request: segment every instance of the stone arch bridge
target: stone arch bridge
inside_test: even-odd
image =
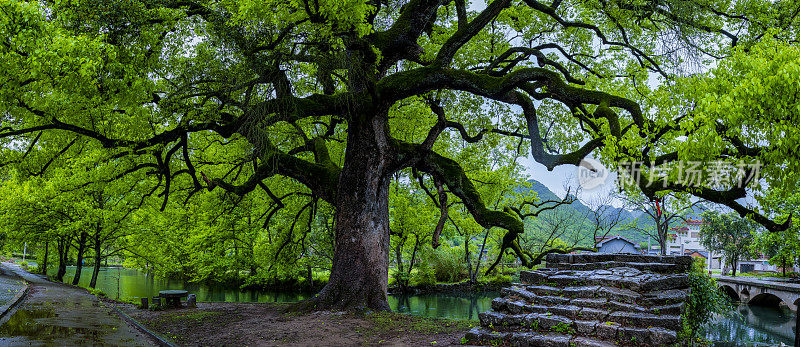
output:
[[[744,303],[751,304],[769,306],[777,306],[784,304],[789,307],[792,311],[797,312],[800,301],[800,284],[773,281],[761,280],[751,277],[714,276],[721,290],[733,299]]]

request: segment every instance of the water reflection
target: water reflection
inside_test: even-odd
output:
[[[247,290],[241,291],[237,288],[228,286],[201,284],[150,276],[138,270],[117,268],[101,268],[98,278],[97,288],[104,292],[109,298],[132,301],[139,297],[152,297],[158,295],[158,291],[170,289],[183,289],[197,295],[197,300],[203,302],[273,302],[277,303],[296,302],[309,298],[313,294],[305,293]],[[477,313],[490,310],[491,300],[498,295],[495,291],[486,293],[402,295],[393,295],[389,297],[389,305],[394,311],[423,316],[477,320]],[[81,275],[81,284],[88,284],[92,273],[84,269]],[[68,267],[64,282],[70,283],[75,271],[75,267]]]
[[[393,311],[415,315],[444,318],[478,320],[478,313],[489,310],[491,305],[491,300],[498,296],[498,292],[485,292],[483,293],[468,293],[460,294],[456,293],[438,294],[400,295],[393,295],[389,297],[389,304]]]
[[[272,292],[251,290],[241,291],[234,287],[219,285],[199,284],[181,280],[169,279],[148,275],[143,272],[133,269],[111,268],[102,268],[98,275],[97,288],[106,294],[109,298],[123,300],[133,300],[139,297],[150,297],[157,296],[159,291],[171,289],[182,289],[197,295],[197,301],[208,302],[295,302],[309,298],[309,293]],[[64,283],[71,283],[75,271],[75,267],[68,267],[64,279]],[[83,270],[81,276],[81,285],[87,285],[91,278],[91,271]]]
[[[111,325],[92,325],[85,327],[72,326],[69,321],[65,321],[59,318],[52,307],[37,307],[30,309],[18,309],[0,328],[0,344],[5,344],[1,342],[10,342],[9,338],[17,337],[17,341],[22,337],[39,339],[43,338],[50,340],[67,337],[72,337],[79,335],[83,339],[90,339],[85,341],[101,341],[100,337],[117,328]]]
[[[304,293],[257,291],[253,290],[241,291],[236,288],[184,282],[180,280],[172,280],[146,275],[139,270],[114,268],[102,268],[98,278],[98,288],[112,298],[119,298],[123,300],[132,300],[138,297],[151,297],[157,295],[158,291],[169,289],[184,289],[197,295],[198,302],[297,302],[308,298],[312,294]],[[794,315],[791,311],[765,307],[742,305],[737,308],[739,315],[732,317],[719,317],[707,327],[707,338],[719,346],[739,346],[743,345],[758,346],[775,346],[781,343],[792,346],[794,339]],[[477,294],[449,294],[393,295],[389,297],[389,304],[394,311],[423,316],[477,320],[478,313],[489,310],[493,299],[498,293],[489,292]],[[83,271],[81,278],[81,284],[89,283],[91,271]],[[65,282],[70,282],[75,270],[72,266],[65,277]]]
[[[782,343],[791,346],[794,342],[794,333],[795,315],[787,308],[775,308],[746,305],[739,305],[736,310],[737,314],[730,317],[718,317],[706,327],[707,333],[706,338],[715,342],[715,346],[777,346]]]

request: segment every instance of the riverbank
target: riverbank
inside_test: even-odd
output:
[[[179,309],[158,311],[138,309],[128,303],[120,305],[124,312],[158,334],[182,346],[217,345],[279,346],[387,345],[391,346],[424,345],[459,345],[466,332],[478,323],[473,321],[429,318],[395,313],[375,313],[360,315],[338,312],[288,313],[284,312],[288,304],[260,303],[199,303],[196,309]]]

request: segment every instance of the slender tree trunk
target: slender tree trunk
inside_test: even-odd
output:
[[[474,284],[475,282],[473,275],[473,271],[472,267],[470,254],[469,247],[469,236],[465,236],[465,240],[464,244],[465,248],[465,262],[468,270],[468,274],[470,282]]]
[[[314,287],[313,280],[313,274],[312,267],[310,263],[308,263],[307,266],[307,280],[308,290],[311,291],[312,291]]]
[[[55,280],[59,282],[63,282],[63,278],[66,273],[66,268],[68,260],[68,256],[70,245],[69,237],[65,236],[61,236],[58,241],[59,260],[58,269]]]
[[[81,232],[78,244],[76,266],[76,271],[72,281],[72,285],[78,285],[82,271],[83,263],[83,255],[84,253],[88,235],[86,232]]]
[[[408,285],[408,279],[405,275],[404,264],[403,265],[402,255],[403,247],[408,237],[404,235],[400,240],[395,250],[395,254],[397,265],[397,281],[398,285],[402,288],[406,288]]]
[[[420,243],[419,240],[419,235],[415,233],[415,244],[413,249],[412,254],[407,272],[408,274],[407,278],[408,278],[410,282],[411,274],[411,273],[415,264],[417,251]]]
[[[782,257],[782,276],[785,277],[786,277],[786,258],[784,257]]]
[[[39,270],[40,270],[40,274],[45,275],[46,277],[47,273],[48,264],[49,250],[49,246],[50,242],[46,240],[45,245],[45,249],[44,258],[42,264],[42,265]]]
[[[480,268],[486,245],[487,245],[488,235],[489,235],[488,230],[485,230],[484,237],[481,247],[481,249],[478,255],[478,259],[476,261],[475,271],[473,273],[474,279],[473,277],[473,282],[477,282],[477,277],[480,272]]]
[[[353,115],[349,128],[344,164],[339,178],[336,202],[335,247],[332,268],[328,283],[317,296],[303,305],[313,305],[313,309],[334,309],[390,311],[387,298],[389,253],[389,185],[392,171],[387,138],[387,112],[382,114],[372,117]]]
[[[657,219],[656,224],[658,236],[658,241],[660,249],[660,256],[666,256],[667,254],[666,246],[668,237],[668,226],[663,224],[659,221]]]
[[[93,245],[94,251],[94,260],[92,276],[90,281],[89,288],[95,288],[96,286],[98,277],[101,265],[102,257],[102,244],[99,239],[99,233],[94,239]]]

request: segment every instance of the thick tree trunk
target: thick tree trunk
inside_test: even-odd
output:
[[[375,117],[355,118],[350,123],[344,163],[339,179],[336,201],[335,249],[329,282],[315,298],[305,303],[315,309],[374,310],[381,311],[390,311],[387,299],[389,253],[389,208],[388,199],[391,174],[391,161],[386,133],[386,114]]]
[[[78,245],[76,265],[76,271],[72,281],[72,285],[78,285],[81,276],[83,264],[83,256],[85,249],[86,244],[88,235],[86,232],[82,232],[79,240]]]

